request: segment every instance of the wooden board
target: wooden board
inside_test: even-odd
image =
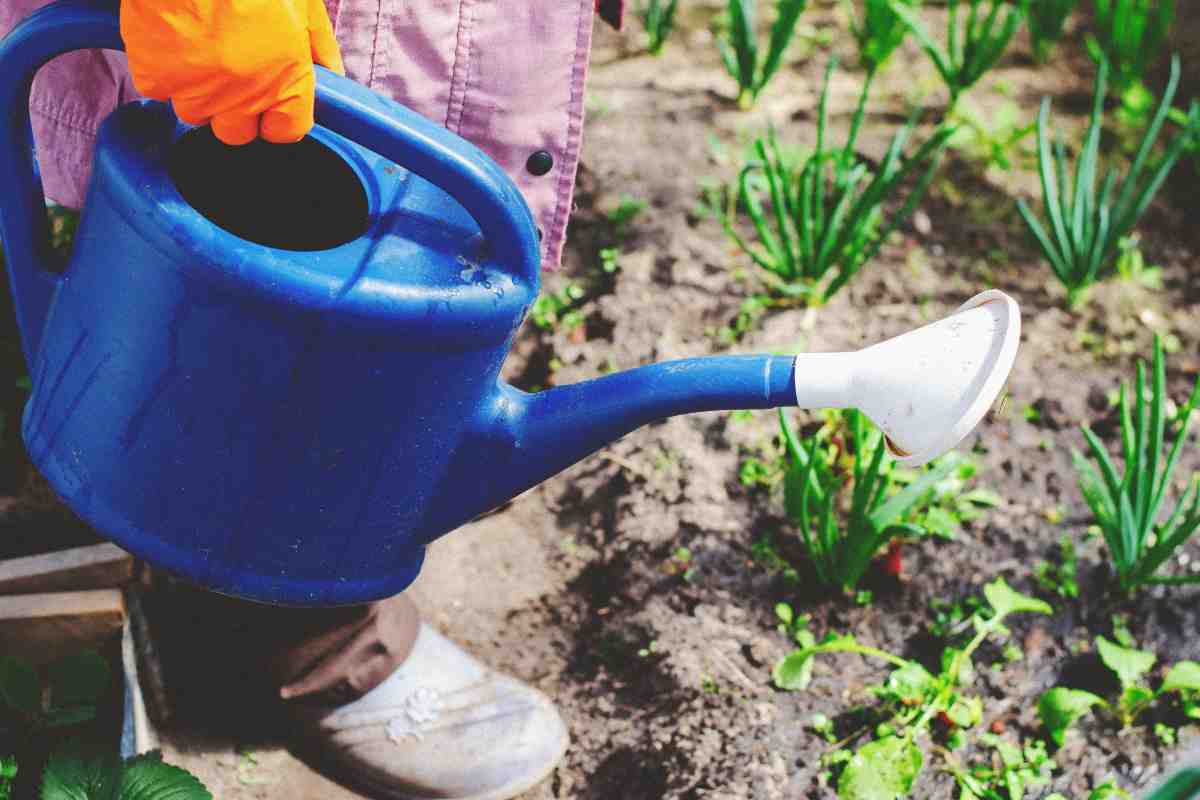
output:
[[[125,614],[124,600],[119,589],[101,589],[87,591],[0,596],[0,654],[17,656],[38,664],[47,663],[86,647],[98,647],[121,635]]]
[[[0,595],[74,591],[119,587],[131,581],[133,576],[134,560],[130,554],[113,544],[103,543],[97,545],[75,548],[21,558],[0,561]]]

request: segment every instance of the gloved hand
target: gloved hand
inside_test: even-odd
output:
[[[144,96],[163,101],[170,100],[179,119],[196,126],[211,122],[214,134],[227,144],[245,144],[260,136],[271,142],[295,142],[312,128],[315,85],[314,62],[341,73],[345,70],[323,0],[120,0],[120,26],[135,87]]]

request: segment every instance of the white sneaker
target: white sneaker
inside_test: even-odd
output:
[[[410,656],[390,677],[363,697],[344,706],[318,710],[311,719],[309,737],[320,758],[348,780],[385,797],[406,800],[508,800],[542,781],[560,761],[568,744],[567,728],[550,700],[538,690],[494,672],[423,622]]]

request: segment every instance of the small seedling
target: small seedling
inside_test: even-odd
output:
[[[550,330],[561,324],[562,329],[567,332],[579,327],[585,321],[582,312],[574,306],[586,295],[583,287],[574,283],[569,283],[561,289],[553,292],[547,291],[541,293],[534,302],[530,311],[530,318],[537,327],[546,330]]]
[[[598,253],[600,260],[601,270],[607,274],[612,274],[617,272],[620,268],[619,260],[620,252],[618,248],[612,247],[601,248]]]
[[[961,0],[948,0],[949,16],[945,47],[934,39],[926,30],[914,10],[898,0],[892,0],[893,10],[913,32],[927,55],[933,63],[950,93],[950,108],[955,108],[961,95],[973,86],[999,61],[1015,34],[1022,20],[1022,7],[1001,0],[967,0],[968,9],[965,21],[960,18]]]
[[[1039,63],[1047,63],[1053,48],[1062,37],[1066,21],[1079,0],[1024,0],[1024,9],[1026,21],[1033,47],[1034,56]]]
[[[1057,563],[1043,561],[1036,566],[1035,575],[1038,585],[1044,592],[1066,599],[1077,598],[1079,594],[1077,578],[1077,560],[1074,545],[1070,537],[1064,535],[1059,544],[1059,557]]]
[[[1047,785],[1057,765],[1050,757],[1043,741],[1035,740],[1018,744],[991,733],[982,733],[978,740],[993,751],[994,756],[983,763],[964,768],[951,756],[946,757],[961,792],[959,800],[1024,800],[1027,790]]]
[[[1087,691],[1057,686],[1043,694],[1038,703],[1039,716],[1050,737],[1058,746],[1062,746],[1066,733],[1077,720],[1094,708],[1099,708],[1113,715],[1123,728],[1128,728],[1157,700],[1168,694],[1177,694],[1186,714],[1194,718],[1197,713],[1195,702],[1200,693],[1200,664],[1192,661],[1181,661],[1172,666],[1158,689],[1151,689],[1144,679],[1156,662],[1155,653],[1119,645],[1099,635],[1095,641],[1100,660],[1117,676],[1120,687],[1119,697],[1111,701]]]
[[[856,409],[837,414],[838,427],[824,426],[823,433],[810,437],[807,448],[801,446],[781,409],[780,424],[790,461],[784,476],[785,508],[800,535],[820,583],[850,592],[855,589],[881,547],[898,537],[927,535],[928,531],[913,519],[928,507],[931,492],[958,466],[955,458],[943,459],[900,490],[891,495],[893,461],[887,456],[884,436]],[[849,495],[849,510],[842,513],[842,500]]]
[[[1103,534],[1120,590],[1127,593],[1142,585],[1152,583],[1176,584],[1200,582],[1200,575],[1162,576],[1157,572],[1200,527],[1200,474],[1193,475],[1189,486],[1165,522],[1159,523],[1159,514],[1190,427],[1192,411],[1200,399],[1200,375],[1186,404],[1171,418],[1167,410],[1165,363],[1161,339],[1155,336],[1150,396],[1147,401],[1144,361],[1138,361],[1131,410],[1128,386],[1122,384],[1119,402],[1124,475],[1120,475],[1104,445],[1086,424],[1082,428],[1095,467],[1077,451],[1072,451],[1082,493]],[[1160,471],[1160,462],[1168,428],[1174,424],[1179,426],[1169,454]]]
[[[1143,180],[1143,173],[1170,109],[1180,79],[1180,63],[1174,58],[1168,87],[1127,173],[1122,178],[1114,165],[1108,169],[1097,195],[1101,125],[1109,66],[1102,61],[1097,78],[1089,127],[1075,167],[1073,185],[1068,184],[1070,166],[1066,150],[1060,138],[1052,150],[1048,130],[1050,100],[1044,98],[1038,118],[1038,160],[1046,222],[1039,220],[1022,198],[1018,203],[1019,212],[1055,275],[1068,290],[1068,301],[1073,307],[1082,300],[1088,288],[1115,262],[1120,241],[1129,235],[1181,154],[1200,130],[1200,104],[1193,102],[1184,129],[1169,143],[1153,171]]]
[[[765,57],[761,57],[755,26],[757,0],[728,0],[727,6],[730,23],[729,37],[718,39],[721,56],[727,70],[739,85],[738,104],[744,108],[750,107],[782,64],[783,56],[794,35],[799,16],[806,6],[807,0],[775,0],[776,16],[769,35]]]
[[[941,670],[935,676],[919,663],[904,659],[886,651],[860,643],[852,636],[827,636],[823,641],[788,654],[774,669],[773,680],[781,690],[802,690],[811,682],[813,658],[821,654],[847,652],[879,659],[894,667],[884,684],[874,689],[882,721],[873,727],[875,737],[852,753],[828,759],[845,765],[837,781],[837,795],[844,800],[860,798],[893,798],[909,794],[930,753],[945,755],[963,743],[963,733],[978,724],[983,715],[983,701],[966,690],[976,680],[971,658],[987,639],[1005,639],[1009,634],[1004,622],[1011,613],[1051,613],[1051,608],[1042,601],[1016,593],[1000,578],[984,587],[987,608],[972,616],[973,636],[960,646],[948,646],[943,653]],[[1020,776],[1021,767],[1009,771]]]
[[[1020,107],[1010,100],[1002,103],[993,111],[986,114],[967,101],[963,101],[955,111],[955,118],[961,123],[956,134],[949,140],[949,146],[986,167],[993,167],[1009,172],[1014,167],[1014,155],[1019,162],[1023,163],[1033,155],[1034,150],[1025,143],[1035,132],[1037,123],[1023,121]]]
[[[1003,503],[1003,499],[993,491],[982,487],[966,488],[976,476],[979,467],[971,458],[955,454],[943,457],[954,461],[955,467],[940,481],[934,485],[929,495],[928,502],[915,516],[915,522],[930,534],[945,539],[954,539],[960,531],[963,524],[979,519],[985,509],[997,507]],[[891,474],[896,485],[903,487],[921,479],[925,472],[921,470],[894,468]]]
[[[1112,65],[1114,84],[1120,94],[1141,86],[1148,67],[1164,50],[1167,35],[1175,16],[1175,0],[1094,0],[1093,34],[1088,40],[1088,49],[1097,62],[1107,62]]]
[[[616,207],[607,212],[606,217],[619,236],[623,235],[626,228],[648,205],[645,200],[628,195],[622,195]]]
[[[0,800],[11,800],[12,785],[18,773],[18,765],[15,757],[0,757]]]
[[[817,305],[828,301],[871,260],[896,229],[908,219],[931,183],[941,154],[954,129],[943,126],[907,160],[902,152],[916,122],[913,117],[895,133],[887,152],[874,171],[854,151],[864,116],[869,86],[862,92],[843,148],[827,146],[827,124],[830,81],[837,62],[832,58],[826,70],[818,111],[815,149],[799,168],[782,151],[773,132],[755,142],[756,159],[741,169],[736,192],[728,191],[728,208],[718,212],[725,230],[741,250],[766,271],[772,291]],[[746,241],[732,224],[739,204],[744,207],[754,227],[758,247]],[[900,209],[892,211],[885,206],[899,190],[913,176],[919,176]]]
[[[648,38],[648,51],[654,55],[659,55],[674,27],[675,17],[679,0],[645,0],[638,12]]]
[[[1162,289],[1162,268],[1158,266],[1147,266],[1136,235],[1124,237],[1118,242],[1118,256],[1116,262],[1116,271],[1121,280],[1156,291]]]
[[[854,10],[855,4],[848,0],[846,4],[852,33],[858,46],[859,62],[868,74],[868,83],[884,65],[903,41],[908,32],[908,27],[891,6],[891,0],[863,0],[861,12],[856,14]],[[920,6],[920,0],[897,0],[914,9]]]

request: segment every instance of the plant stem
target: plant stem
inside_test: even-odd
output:
[[[811,650],[815,654],[821,652],[851,652],[866,656],[873,656],[901,668],[909,666],[911,662],[880,649],[851,642],[835,641],[817,645]]]

